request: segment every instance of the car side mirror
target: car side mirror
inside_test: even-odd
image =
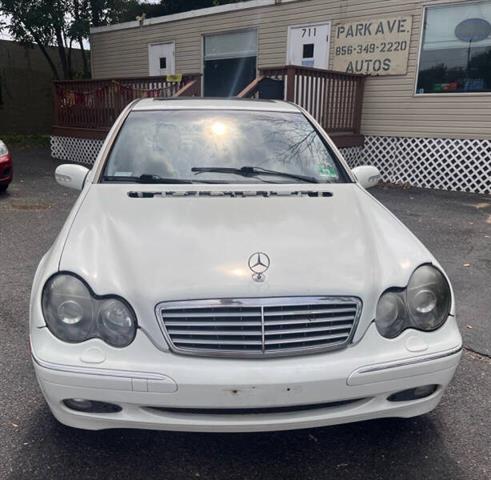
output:
[[[78,190],[82,190],[84,186],[86,178],[90,171],[89,169],[80,165],[70,164],[64,164],[57,167],[55,171],[55,179],[59,185]]]
[[[352,172],[355,176],[360,185],[366,189],[371,188],[377,185],[381,179],[381,174],[378,168],[373,166],[359,166],[352,169]]]

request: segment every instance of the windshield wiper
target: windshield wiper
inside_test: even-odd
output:
[[[157,175],[148,174],[144,174],[139,176],[121,176],[117,175],[107,176],[103,176],[103,182],[116,182],[148,184],[191,184],[196,183],[192,180],[166,177],[161,177]]]
[[[244,166],[240,168],[222,167],[194,167],[190,170],[196,174],[205,173],[218,173],[239,175],[245,177],[255,177],[263,175],[284,177],[310,183],[320,183],[319,180],[313,177],[272,170],[265,169],[260,167]]]

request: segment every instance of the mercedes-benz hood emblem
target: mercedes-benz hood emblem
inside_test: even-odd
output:
[[[249,258],[248,263],[249,268],[253,272],[252,279],[258,282],[263,282],[265,278],[265,272],[269,269],[270,265],[270,259],[268,255],[262,252],[257,252],[252,254]]]

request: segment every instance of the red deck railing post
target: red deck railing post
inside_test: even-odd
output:
[[[361,130],[362,114],[363,101],[364,91],[365,77],[359,77],[357,81],[357,86],[355,96],[355,102],[353,128],[353,134],[360,134]]]
[[[288,65],[286,71],[286,101],[294,102],[295,100],[295,85],[296,67],[291,65]]]
[[[59,101],[60,101],[57,90],[57,82],[55,81],[54,80],[52,89],[53,101],[54,108],[53,113],[53,123],[55,124],[59,124],[60,122],[60,108]]]

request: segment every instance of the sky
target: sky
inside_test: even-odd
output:
[[[3,39],[10,40],[11,38],[9,34],[3,31],[0,31],[0,39]],[[8,20],[6,16],[0,15],[0,21],[1,23],[9,21]]]

